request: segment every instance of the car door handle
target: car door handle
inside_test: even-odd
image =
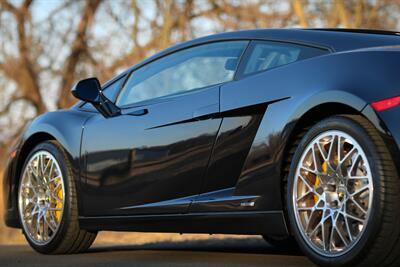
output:
[[[141,116],[145,115],[149,113],[147,108],[143,108],[145,109],[141,109],[135,110],[131,112],[127,113],[127,115],[136,116]]]

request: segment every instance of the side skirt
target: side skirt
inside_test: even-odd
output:
[[[258,235],[262,234],[289,235],[282,211],[268,211],[266,212],[254,211],[252,212],[217,212],[178,214],[158,215],[113,216],[101,217],[79,217],[80,228],[88,230],[134,231],[141,232],[162,232],[185,233],[231,234],[241,234]]]

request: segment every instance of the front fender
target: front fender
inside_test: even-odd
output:
[[[30,151],[38,144],[47,140],[56,140],[63,146],[70,161],[72,166],[75,178],[75,182],[78,191],[80,186],[80,149],[83,126],[85,122],[93,113],[79,111],[74,109],[46,113],[36,118],[26,129],[22,134],[18,142],[14,148],[15,152],[15,156],[9,158],[6,167],[3,180],[3,192],[5,212],[5,221],[7,226],[21,228],[18,217],[17,198],[19,180],[24,163]],[[78,197],[78,207],[80,202]]]

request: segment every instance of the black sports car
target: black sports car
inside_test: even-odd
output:
[[[81,80],[71,91],[80,101],[70,109],[47,113],[36,118],[27,128],[11,152],[4,183],[6,225],[21,228],[33,249],[45,254],[76,253],[88,249],[99,230],[245,234],[260,235],[276,245],[296,242],[313,261],[324,266],[360,265],[367,266],[400,266],[400,179],[400,37],[397,33],[367,30],[289,29],[253,30],[218,34],[175,45],[128,69],[102,86],[96,78]]]

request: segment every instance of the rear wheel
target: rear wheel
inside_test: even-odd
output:
[[[48,254],[78,253],[87,250],[93,242],[97,233],[79,229],[76,194],[73,173],[69,160],[61,145],[54,141],[47,141],[36,146],[29,154],[24,165],[20,181],[18,193],[18,205],[21,224],[23,228],[23,232],[30,245],[38,252]]]
[[[361,266],[399,266],[398,254],[400,250],[399,238],[400,234],[397,224],[400,218],[400,184],[398,174],[390,154],[378,132],[367,120],[360,116],[334,116],[318,123],[308,131],[301,141],[294,155],[290,168],[288,180],[287,201],[289,218],[292,230],[301,248],[317,264],[325,266],[345,266],[350,265]]]

